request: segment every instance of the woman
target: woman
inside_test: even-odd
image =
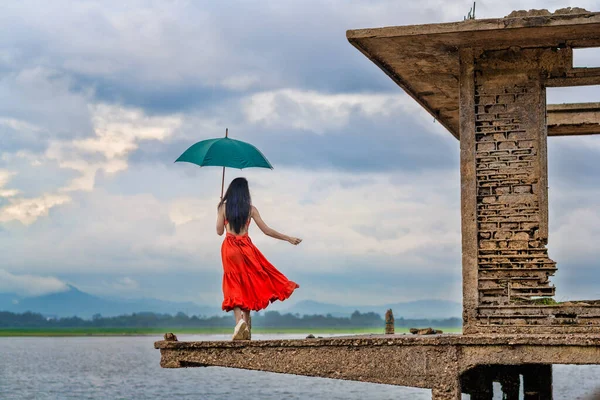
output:
[[[217,234],[221,235],[226,231],[226,237],[222,244],[221,253],[224,272],[223,281],[224,300],[222,304],[222,309],[228,312],[234,310],[236,325],[234,332],[233,340],[250,339],[250,329],[249,324],[250,310],[259,311],[266,308],[270,303],[276,300],[282,301],[290,297],[293,292],[299,285],[289,280],[270,263],[254,245],[248,235],[248,228],[252,218],[265,235],[278,239],[287,241],[296,246],[303,240],[279,233],[266,225],[256,208],[252,205],[247,180],[243,178],[237,178],[232,181],[218,206],[218,213],[216,226]]]

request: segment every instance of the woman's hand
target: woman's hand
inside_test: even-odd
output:
[[[288,242],[294,245],[297,245],[301,243],[302,241],[302,239],[293,237],[289,237],[288,240]]]

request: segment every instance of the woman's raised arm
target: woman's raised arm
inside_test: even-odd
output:
[[[216,224],[216,229],[217,233],[219,236],[223,235],[223,234],[225,230],[225,204],[221,204],[218,208],[218,212]]]
[[[257,225],[265,235],[272,237],[276,239],[287,241],[293,245],[297,245],[303,240],[298,238],[288,236],[280,233],[271,228],[264,222],[259,213],[256,207],[252,206],[251,215]]]

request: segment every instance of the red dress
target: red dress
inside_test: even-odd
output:
[[[225,311],[230,311],[235,307],[239,307],[244,310],[260,311],[276,300],[282,301],[290,297],[293,292],[299,285],[289,280],[268,261],[252,242],[248,234],[237,235],[227,232],[221,248],[222,261],[224,273],[222,286],[224,298],[221,308]]]

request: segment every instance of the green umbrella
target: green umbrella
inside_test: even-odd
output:
[[[224,138],[209,139],[198,142],[187,149],[175,162],[187,162],[199,165],[200,167],[207,166],[223,166],[221,198],[223,197],[225,171],[225,167],[241,169],[255,167],[274,169],[262,153],[254,146],[245,142],[228,138],[228,129],[226,129],[226,134]]]

